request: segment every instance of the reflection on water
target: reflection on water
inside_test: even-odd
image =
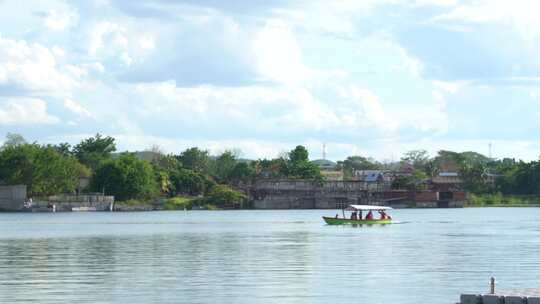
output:
[[[279,303],[455,303],[462,292],[486,292],[489,277],[495,275],[504,289],[539,287],[540,259],[535,255],[540,247],[540,209],[439,209],[435,210],[394,210],[393,215],[399,225],[346,227],[324,225],[320,216],[332,211],[263,211],[122,213],[0,214],[0,303]]]

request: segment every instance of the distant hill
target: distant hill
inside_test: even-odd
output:
[[[134,153],[136,157],[142,160],[148,161],[150,162],[154,159],[159,156],[159,154],[151,151],[138,151],[132,152],[127,151],[123,152],[112,153],[113,158],[117,157],[121,154],[126,152],[133,153]],[[240,158],[236,160],[241,163],[249,163],[253,161],[254,160],[244,158]],[[215,160],[218,156],[210,156],[210,158]]]
[[[120,156],[121,154],[127,152],[136,154],[134,155],[141,160],[143,160],[151,162],[154,158],[158,156],[160,154],[150,151],[138,151],[134,152],[124,151],[126,152],[121,152],[113,153],[111,157],[116,158]]]

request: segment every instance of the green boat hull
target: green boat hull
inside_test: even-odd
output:
[[[383,224],[391,224],[393,220],[389,219],[386,219],[382,220],[378,219],[368,220],[358,220],[348,219],[329,217],[325,217],[323,216],[324,221],[329,225],[362,225]]]

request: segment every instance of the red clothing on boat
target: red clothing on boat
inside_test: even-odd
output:
[[[365,219],[368,220],[373,220],[373,215],[371,211],[369,211],[368,214],[367,214]]]

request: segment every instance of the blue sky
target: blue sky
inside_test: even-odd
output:
[[[382,161],[397,160],[406,150],[425,149],[432,154],[441,149],[460,151],[471,150],[488,155],[488,143],[492,143],[494,157],[515,157],[527,160],[537,159],[540,154],[540,111],[540,20],[536,15],[540,5],[533,1],[384,0],[338,1],[277,1],[157,0],[153,1],[91,0],[80,1],[0,0],[0,136],[8,132],[20,133],[30,141],[49,143],[66,142],[75,143],[98,132],[116,137],[119,150],[142,150],[158,144],[165,152],[177,153],[191,146],[198,146],[216,153],[228,149],[240,149],[245,158],[273,157],[300,144],[307,145],[313,158],[321,157],[322,144],[326,143],[329,159],[339,160],[351,155],[371,156]]]

